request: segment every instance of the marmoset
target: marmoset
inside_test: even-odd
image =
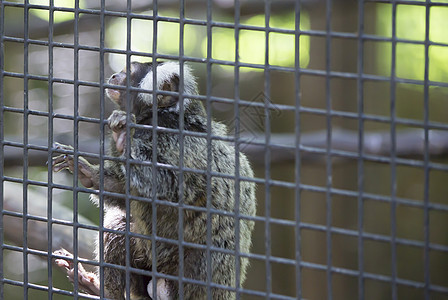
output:
[[[153,271],[153,257],[151,236],[164,239],[156,241],[156,268],[159,273],[202,282],[196,283],[182,281],[182,295],[179,294],[179,280],[170,280],[157,277],[157,295],[152,295],[152,277],[130,272],[130,282],[131,298],[152,299],[205,299],[207,295],[207,279],[209,274],[212,284],[211,299],[234,299],[238,269],[240,286],[245,281],[248,259],[240,256],[237,269],[234,252],[249,253],[254,222],[250,218],[256,213],[255,184],[252,180],[253,172],[245,155],[241,153],[236,154],[235,146],[218,138],[228,135],[226,125],[213,121],[208,129],[207,115],[202,103],[193,97],[198,94],[196,81],[187,64],[183,68],[183,90],[180,90],[180,68],[177,62],[159,62],[153,75],[154,64],[133,62],[130,67],[130,83],[137,91],[118,87],[105,89],[107,96],[118,105],[119,109],[114,111],[108,120],[112,135],[109,156],[132,159],[127,169],[125,160],[105,160],[102,175],[98,165],[93,165],[83,158],[78,156],[78,164],[74,167],[74,158],[69,152],[74,150],[69,146],[57,144],[56,149],[67,150],[65,154],[53,158],[53,171],[78,169],[79,180],[87,188],[100,189],[100,174],[104,179],[104,191],[125,194],[127,176],[130,181],[130,231],[149,238],[130,237],[130,267]],[[104,196],[104,227],[122,232],[104,232],[104,259],[106,263],[124,266],[126,262],[125,236],[126,224],[126,197]],[[126,271],[107,266],[104,270],[104,288],[106,298],[125,299]],[[92,294],[99,294],[98,276],[84,271],[80,265],[79,287]],[[108,81],[109,85],[127,86],[126,69],[113,75]],[[183,271],[180,275],[179,241],[179,226],[182,231],[184,242],[196,244],[183,246]],[[128,117],[125,108],[131,108],[129,119],[134,124],[157,126],[157,134],[153,136],[153,129],[143,126],[126,129]],[[211,229],[210,252],[210,262],[207,261],[207,226]],[[58,259],[59,265],[72,272],[71,260]],[[157,105],[157,123],[153,122],[153,105]],[[209,163],[212,174],[208,183],[206,172]],[[212,140],[207,144],[206,132],[211,132]],[[207,218],[207,199],[212,210]],[[184,101],[179,102],[179,93],[185,93]],[[153,99],[153,92],[146,92],[141,90],[156,90],[157,96]],[[157,165],[153,162],[153,151],[156,151]],[[98,203],[98,196],[92,194],[93,201]],[[235,177],[239,178],[239,191],[235,182]],[[71,255],[58,250],[57,255]],[[154,217],[156,221],[156,230],[152,229]],[[178,167],[183,157],[182,170]],[[240,160],[236,169],[236,156]],[[153,87],[155,74],[157,86]],[[183,122],[183,134],[179,129]],[[181,108],[184,112],[181,123]],[[207,159],[209,150],[212,159]],[[236,248],[238,234],[239,249]],[[156,200],[156,210],[152,209]]]

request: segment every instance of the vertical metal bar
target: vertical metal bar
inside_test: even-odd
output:
[[[153,96],[152,119],[152,151],[152,170],[153,180],[150,184],[154,187],[156,187],[157,169],[157,140],[158,136],[157,127],[158,123],[157,102],[157,63],[158,55],[157,50],[158,42],[157,44],[158,30],[158,0],[154,0],[153,5],[153,77],[153,90],[152,92]],[[156,206],[157,195],[156,188],[151,188],[152,214],[152,233],[151,237],[152,269],[153,276],[152,277],[153,292],[157,295],[157,251],[156,247],[157,225],[157,204]],[[182,299],[181,295],[180,299]]]
[[[300,147],[301,131],[300,120],[301,122],[300,113],[301,102],[300,85],[300,43],[301,29],[300,27],[301,1],[297,1],[295,7],[295,112],[295,158],[295,182],[296,186],[295,191],[295,218],[296,222],[295,231],[295,248],[296,270],[295,277],[296,275],[296,295],[297,299],[302,299],[302,280],[301,259],[302,261],[301,252],[301,219],[300,215],[301,211],[300,207],[301,205],[301,191],[300,187],[301,183],[301,158]]]
[[[211,145],[212,147],[211,132],[211,117],[207,118],[207,155],[206,194],[207,222],[206,255],[207,277],[206,281],[207,285],[207,299],[212,300],[212,291],[211,287],[212,279],[212,268],[211,251],[210,249],[212,245],[212,230],[211,226],[212,218],[210,210],[211,210],[212,206],[211,168],[212,160]],[[210,98],[212,91],[212,80],[211,76],[212,70],[212,65],[211,61],[212,57],[212,41],[213,43],[212,34],[212,4],[211,0],[207,0],[207,43],[206,72],[207,76],[206,81],[206,105],[207,117],[212,115],[212,107]]]
[[[100,47],[99,51],[100,57],[100,76],[99,80],[100,96],[100,113],[99,117],[100,129],[100,142],[99,165],[99,172],[100,176],[99,181],[99,219],[98,254],[99,266],[98,273],[100,285],[100,298],[104,298],[105,294],[104,289],[104,193],[104,166],[105,144],[105,124],[104,120],[105,114],[105,103],[104,88],[105,76],[104,72],[105,64],[104,58],[105,54],[104,45],[105,35],[106,31],[105,26],[105,0],[101,0],[100,23]]]
[[[430,241],[430,228],[429,201],[430,169],[429,165],[430,161],[429,150],[429,126],[428,128],[429,120],[429,46],[430,42],[429,38],[430,30],[430,1],[427,0],[425,8],[425,58],[424,81],[424,199],[424,263],[424,296],[426,300],[430,299],[430,247],[429,249]]]
[[[179,109],[180,107],[179,116],[179,198],[178,215],[179,229],[178,233],[179,255],[179,270],[178,274],[179,278],[179,293],[181,299],[183,299],[184,291],[183,283],[184,273],[184,250],[183,246],[184,240],[184,188],[184,157],[185,153],[184,148],[184,113],[185,111],[184,104],[184,45],[183,40],[184,36],[185,14],[185,0],[181,0],[180,3],[179,36],[179,75],[180,79],[179,82]]]
[[[264,76],[265,112],[265,155],[264,159],[265,167],[265,215],[266,219],[265,224],[265,230],[266,274],[266,299],[270,299],[272,292],[272,284],[271,255],[271,204],[271,150],[270,146],[271,136],[270,111],[269,103],[270,95],[270,82],[269,49],[270,12],[271,0],[266,0],[264,9],[265,11],[265,66],[264,70],[265,78]]]
[[[396,73],[396,23],[397,5],[394,1],[392,4],[392,43],[391,64],[390,93],[391,101],[390,105],[391,123],[390,134],[391,132],[391,161],[390,165],[391,169],[391,210],[390,214],[391,222],[391,267],[392,265],[391,276],[392,293],[391,295],[392,299],[397,299],[397,260],[396,237],[396,230],[397,226],[396,221],[396,168],[396,83],[395,81]]]
[[[23,299],[28,299],[28,238],[27,234],[28,230],[28,195],[27,191],[28,185],[28,127],[29,124],[28,119],[29,112],[28,101],[29,86],[28,85],[28,77],[29,41],[29,1],[25,0],[24,3],[24,69],[23,73],[24,79],[24,101],[23,124],[23,190],[23,260]]]
[[[130,179],[131,167],[130,163],[131,145],[130,131],[131,117],[132,110],[130,101],[131,75],[131,45],[132,19],[131,15],[132,11],[132,0],[127,0],[127,11],[126,19],[127,23],[126,38],[126,103],[125,107],[126,111],[126,143],[125,168],[126,172],[125,185],[126,216],[125,237],[125,248],[126,252],[125,259],[125,298],[130,300],[130,272],[131,262],[130,257],[131,253],[130,246],[130,225],[131,219]]]
[[[74,141],[73,145],[74,151],[74,166],[78,166],[79,150],[79,0],[76,0],[74,10],[74,125],[73,123]],[[74,272],[74,278],[78,278],[78,229],[79,225],[78,220],[78,168],[75,167],[73,173],[73,240]],[[78,280],[74,280],[74,299],[78,299],[79,295],[78,296],[79,287]]]
[[[332,214],[332,199],[331,195],[332,179],[332,159],[331,155],[332,139],[332,118],[331,113],[332,109],[331,92],[331,79],[330,75],[331,69],[331,44],[332,40],[331,35],[331,24],[332,4],[332,0],[327,0],[326,3],[326,125],[327,129],[326,144],[326,195],[326,227],[327,261],[327,299],[332,300],[332,236],[331,232]]]
[[[4,109],[4,54],[5,54],[4,47],[4,29],[5,7],[3,2],[0,2],[0,166],[0,199],[4,199],[4,166]],[[4,282],[3,259],[4,233],[3,214],[3,201],[0,201],[0,268],[0,299],[4,299]]]
[[[235,169],[234,180],[235,196],[234,200],[235,226],[235,277],[236,299],[240,299],[241,295],[240,291],[241,287],[240,282],[240,277],[241,270],[240,261],[240,161],[239,157],[240,139],[240,114],[239,110],[240,94],[239,84],[240,72],[239,56],[240,46],[239,40],[240,32],[240,0],[235,0],[235,7],[234,17],[235,27],[235,57],[234,80],[235,84],[234,95],[234,109],[235,131]]]
[[[47,177],[48,181],[47,192],[47,237],[48,241],[47,244],[48,254],[47,258],[48,280],[48,299],[53,299],[52,253],[53,245],[52,234],[53,216],[52,211],[53,179],[52,164],[51,164],[53,153],[52,149],[53,141],[53,75],[53,55],[54,11],[54,0],[49,0],[49,25],[48,48],[48,62],[49,60],[48,72],[48,140],[47,144],[49,149],[47,157],[48,167],[48,172]]]
[[[358,281],[358,299],[364,299],[364,242],[363,238],[364,222],[364,202],[363,198],[364,188],[364,84],[363,78],[364,66],[364,7],[364,0],[358,0],[358,41],[357,68],[358,72],[357,85],[358,119],[358,178],[358,237],[358,268],[359,272]]]

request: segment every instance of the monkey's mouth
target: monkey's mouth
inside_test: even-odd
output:
[[[107,88],[106,91],[106,95],[111,99],[115,101],[117,101],[119,99],[120,95],[120,90],[113,89]]]

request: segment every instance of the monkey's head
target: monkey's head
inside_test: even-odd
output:
[[[153,63],[148,63],[132,62],[130,68],[130,86],[148,91],[130,91],[129,97],[125,89],[119,89],[107,88],[106,93],[109,98],[119,106],[121,110],[126,111],[126,101],[130,101],[130,107],[137,119],[137,124],[152,111],[147,109],[152,107],[154,103],[153,95],[153,90],[156,90],[157,96],[157,109],[167,109],[171,111],[180,111],[179,102],[179,92],[180,74],[180,68],[178,63],[172,62],[159,62],[155,73],[157,86],[153,87],[154,80]],[[195,79],[187,65],[184,65],[184,87],[183,92],[187,94],[193,95],[197,94],[197,85]],[[126,86],[127,82],[126,73],[126,68],[122,71],[112,75],[107,84],[115,85]],[[191,101],[189,98],[184,98],[184,106],[187,108]],[[168,94],[163,92],[171,92]]]

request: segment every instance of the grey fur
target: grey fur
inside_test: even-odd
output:
[[[157,155],[157,163],[176,167],[170,168],[158,167],[154,178],[153,165],[131,164],[129,171],[131,195],[145,198],[149,201],[130,201],[131,216],[130,231],[150,237],[154,234],[151,221],[156,218],[156,236],[178,241],[179,225],[179,207],[170,205],[157,204],[157,210],[153,212],[152,203],[153,188],[157,199],[177,204],[181,198],[184,205],[204,208],[207,204],[207,179],[205,174],[183,171],[183,195],[179,194],[179,161],[180,156],[183,155],[183,167],[201,172],[207,170],[207,141],[205,137],[194,137],[187,134],[183,135],[184,154],[180,153],[180,134],[163,131],[157,131],[156,151]],[[235,179],[226,178],[230,176],[253,177],[253,172],[247,159],[244,154],[239,153],[239,169],[237,175],[235,168],[235,147],[229,143],[214,139],[209,146],[211,154],[211,171],[225,176],[212,176],[211,181],[211,207],[227,214],[212,214],[208,221],[206,212],[183,208],[183,241],[200,245],[207,245],[207,222],[211,222],[211,246],[225,250],[235,251],[236,236],[235,231],[236,218],[228,214],[235,211]],[[213,283],[229,287],[236,287],[236,275],[235,256],[217,251],[211,251],[211,277]],[[151,97],[140,93],[126,97],[125,91],[109,90],[108,95],[115,93],[114,101],[123,109],[125,100],[131,98],[134,118],[140,124],[152,124],[152,102],[147,100]],[[207,279],[207,262],[205,250],[183,246],[184,277],[201,281],[205,283]],[[153,154],[153,130],[136,128],[131,130],[130,157],[135,160],[151,162]],[[157,264],[157,271],[168,275],[179,276],[179,253],[178,244],[156,242]],[[184,99],[184,130],[207,133],[207,116],[201,103],[194,99]],[[104,196],[105,206],[104,224],[106,228],[125,231],[126,216],[124,199]],[[151,240],[131,237],[131,265],[136,268],[152,270],[152,249]],[[104,261],[112,264],[125,265],[124,235],[116,233],[104,233]],[[114,161],[106,161],[104,167],[105,190],[124,193],[126,170],[123,163]],[[116,299],[124,299],[125,283],[125,273],[117,269],[104,268],[104,284],[107,296]],[[241,180],[239,194],[239,212],[241,216],[254,216],[256,211],[255,186],[253,182]],[[179,129],[179,101],[165,101],[167,95],[157,98],[164,103],[170,103],[170,106],[158,107],[158,126]],[[242,218],[239,222],[239,252],[248,254],[251,244],[251,237],[254,226],[254,222]],[[148,298],[147,285],[151,278],[131,273],[131,284],[132,298],[144,299]],[[187,284],[183,282],[183,299],[206,299],[206,285]],[[80,176],[87,174],[92,183],[91,187],[99,189],[99,166],[85,165],[86,161],[80,159]],[[125,130],[126,112],[115,110],[109,119],[110,128],[119,135]],[[186,94],[196,94],[196,83],[188,67],[184,66]],[[235,299],[235,293],[226,289],[212,288],[212,299]],[[169,68],[164,68],[170,73],[161,79],[174,81],[172,86],[178,86],[174,77],[179,76],[179,65],[170,63]],[[224,136],[228,133],[225,125],[212,121],[210,130],[213,136]],[[167,281],[172,299],[178,299],[179,281]],[[240,285],[245,281],[248,259],[240,257]],[[126,150],[121,153],[112,142],[110,156],[126,157]],[[144,85],[151,79],[137,81],[140,88],[153,88]],[[133,63],[134,70],[142,68],[148,65]],[[67,163],[55,169],[70,168]],[[145,76],[152,76],[152,66],[150,71]],[[158,84],[158,88],[166,86],[162,83]],[[163,68],[164,64],[159,64],[157,68]]]

